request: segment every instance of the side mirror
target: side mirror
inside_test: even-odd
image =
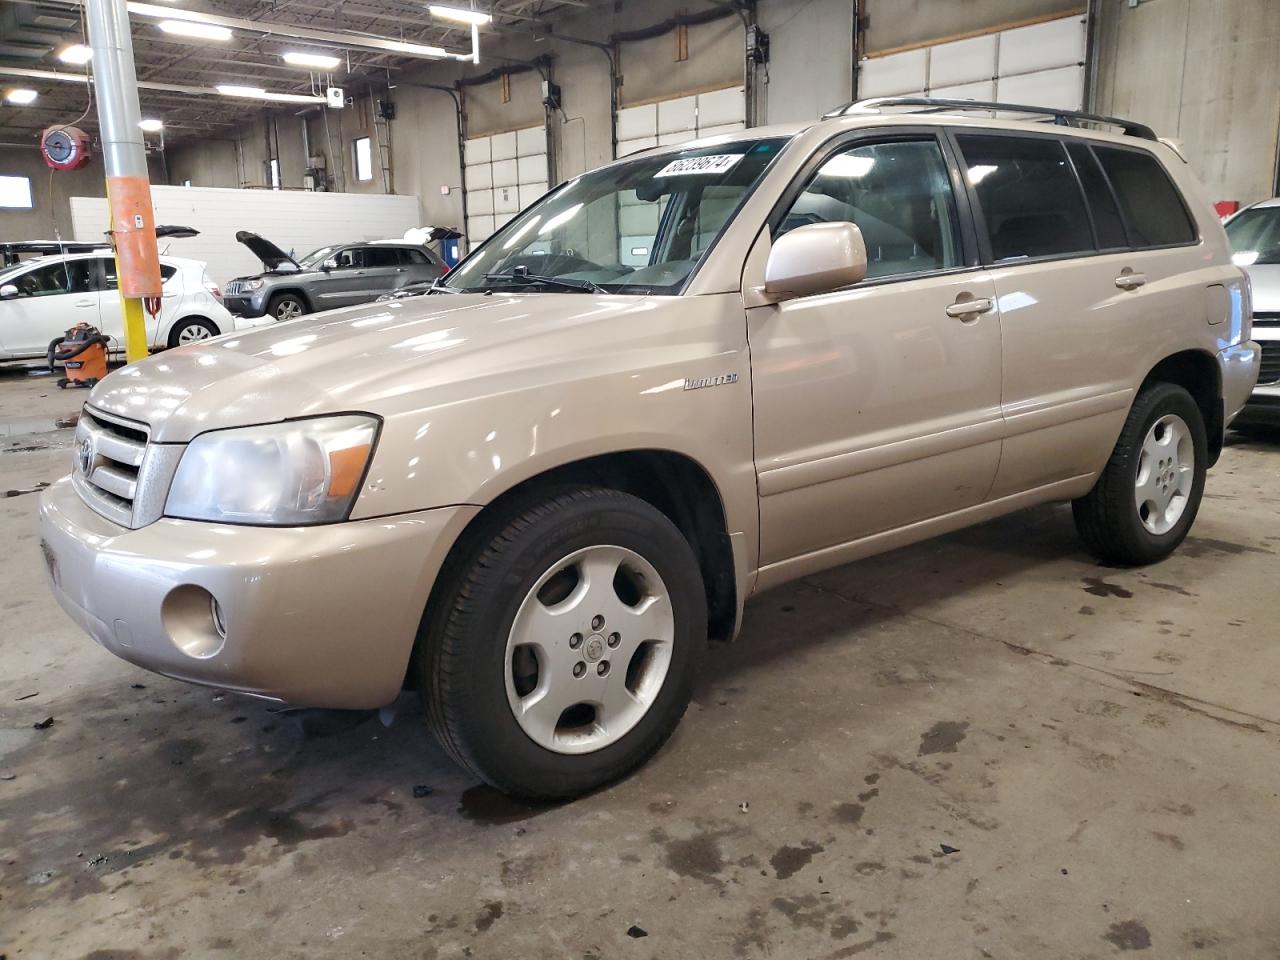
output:
[[[17,286],[11,283],[0,286],[0,299],[10,299],[19,297],[19,290]]]
[[[776,299],[807,296],[851,286],[864,279],[867,269],[867,257],[863,237],[858,227],[850,222],[832,222],[800,226],[783,235],[773,243],[765,269],[765,293]]]
[[[322,262],[322,269],[325,273],[338,268],[339,264],[336,258],[329,258]]]

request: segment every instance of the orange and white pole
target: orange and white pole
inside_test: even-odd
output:
[[[93,67],[94,88],[106,171],[106,185],[124,321],[126,356],[130,363],[148,355],[143,299],[162,296],[159,257],[141,119],[141,113],[126,0],[87,0],[86,8]]]

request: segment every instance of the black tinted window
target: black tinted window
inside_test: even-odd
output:
[[[1116,192],[1129,227],[1133,246],[1142,247],[1194,242],[1196,238],[1196,231],[1177,190],[1155,157],[1145,152],[1108,147],[1094,147],[1095,152]]]
[[[99,258],[99,262],[102,267],[106,290],[118,290],[118,280],[116,272],[116,263],[114,258]],[[170,280],[177,272],[177,268],[167,264],[161,264],[160,269],[162,283]]]
[[[930,139],[857,145],[835,154],[825,161],[790,208],[777,231],[778,235],[807,224],[847,221],[855,223],[861,231],[868,255],[867,279],[922,273],[961,265],[958,225],[951,182],[937,141]]]
[[[1093,219],[1099,247],[1103,249],[1126,247],[1128,243],[1121,217],[1110,189],[1089,147],[1084,143],[1070,142],[1067,148],[1082,183]]]
[[[391,247],[370,247],[365,249],[365,267],[392,267],[400,264],[399,248]]]
[[[401,253],[404,263],[414,265],[423,265],[431,262],[425,252],[421,250],[410,248],[402,248]]]
[[[36,297],[74,293],[81,293],[90,291],[91,260],[86,259],[54,262],[30,271],[15,278],[11,281],[18,289],[20,297]]]
[[[1046,138],[1022,138],[1002,136],[962,135],[957,138],[963,151],[968,177],[979,198],[995,260],[1046,257],[1094,250],[1088,218],[1082,197],[1061,142]]]

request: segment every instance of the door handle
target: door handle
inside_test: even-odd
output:
[[[1144,274],[1134,273],[1123,273],[1115,279],[1115,286],[1120,289],[1125,290],[1131,290],[1136,289],[1142,286],[1146,283],[1146,278]]]
[[[75,302],[74,306],[81,308],[93,307],[97,305],[97,300],[81,300]]]
[[[948,316],[959,318],[975,317],[980,314],[992,311],[994,304],[990,298],[975,298],[967,300],[958,301],[946,307],[945,311]]]

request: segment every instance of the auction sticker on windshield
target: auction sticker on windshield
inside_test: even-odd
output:
[[[734,154],[730,155],[711,155],[678,159],[671,162],[654,174],[654,178],[681,175],[712,175],[722,173],[730,169],[742,159],[743,154]]]

